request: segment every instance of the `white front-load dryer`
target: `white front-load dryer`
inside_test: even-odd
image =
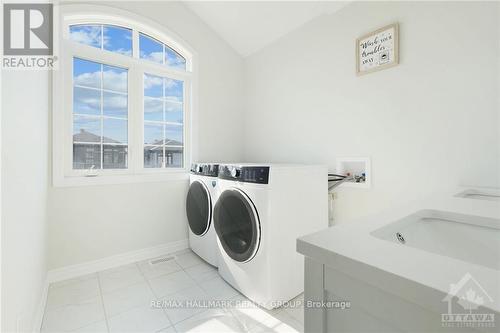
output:
[[[247,165],[219,165],[218,199],[214,209],[214,224],[220,251],[219,270],[221,277],[251,300],[268,309],[278,307],[304,291],[304,259],[296,250],[296,238],[328,227],[328,175],[327,168],[323,166],[289,165]]]
[[[193,164],[191,168],[189,188],[186,200],[186,211],[189,229],[189,246],[194,252],[208,263],[214,266],[218,267],[219,252],[216,240],[216,236],[213,224],[213,210],[216,199],[217,201],[218,168],[218,164],[206,163],[201,164]]]

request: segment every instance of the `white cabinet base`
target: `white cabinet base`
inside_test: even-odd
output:
[[[446,313],[447,305],[442,301],[445,296],[443,293],[394,275],[363,264],[339,260],[339,267],[332,268],[306,256],[305,261],[305,292],[304,296],[305,308],[305,332],[331,333],[336,332],[443,332],[498,332],[500,325],[500,313],[495,313],[495,327],[469,328],[444,327],[441,318],[441,313]],[[333,305],[348,301],[350,306],[343,309]],[[311,306],[323,301],[324,307]],[[377,283],[381,278],[386,283]],[[338,269],[345,268],[348,272]]]

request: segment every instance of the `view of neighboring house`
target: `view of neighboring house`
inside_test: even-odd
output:
[[[127,161],[128,147],[127,145],[104,136],[101,144],[101,137],[80,128],[80,132],[73,134],[73,169],[88,169],[94,166],[94,169],[120,169],[127,168]],[[183,157],[183,144],[179,141],[167,139],[164,144],[161,140],[154,141],[154,145],[144,146],[144,165],[146,168],[159,167],[182,167]]]
[[[152,145],[144,147],[144,166],[147,168],[157,167],[161,167],[163,162],[165,167],[182,167],[183,161],[183,145],[180,141],[173,140],[166,138],[164,145],[162,140],[156,140]]]

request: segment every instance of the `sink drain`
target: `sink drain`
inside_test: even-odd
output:
[[[405,239],[401,233],[397,232],[396,235],[397,238],[400,243],[404,244],[406,243]]]

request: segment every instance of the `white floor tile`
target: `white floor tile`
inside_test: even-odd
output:
[[[285,309],[286,313],[290,315],[292,317],[299,322],[303,324],[304,322],[304,308],[302,307],[300,308],[289,308]]]
[[[207,281],[214,278],[219,276],[219,275],[216,268],[206,263],[202,263],[197,265],[184,269],[186,273],[192,277],[195,281],[199,283],[202,282]]]
[[[150,279],[149,282],[153,290],[154,294],[158,297],[163,297],[180,291],[186,289],[195,285],[195,281],[188,276],[184,271],[179,271],[167,275],[163,275],[156,278]]]
[[[245,297],[242,294],[232,299],[234,302],[234,306],[230,309],[228,309],[236,318],[246,330],[250,330],[256,326],[260,323],[266,322],[270,324],[276,325],[280,323],[280,320],[275,317],[281,310],[280,308],[271,310],[264,309],[259,307],[255,304],[250,301]]]
[[[71,332],[78,333],[107,333],[108,331],[106,321],[102,321],[98,322]]]
[[[150,260],[143,261],[138,263],[138,266],[144,275],[148,279],[171,273],[178,271],[182,269],[173,258],[172,260],[163,262],[153,265],[150,264]]]
[[[184,320],[208,309],[201,307],[203,305],[199,304],[209,299],[209,296],[198,286],[193,287],[189,288],[163,298],[164,304],[169,305],[164,301],[171,301],[173,305],[169,306],[165,306],[164,309],[166,313],[172,324],[176,324]],[[183,304],[179,307],[173,306],[174,305],[178,305]],[[191,304],[188,303],[190,300]]]
[[[108,318],[109,331],[112,333],[115,332],[119,333],[124,332],[155,332],[168,327],[171,326],[170,323],[165,314],[161,309],[157,309],[151,308],[150,304],[145,304],[128,311],[127,311],[115,316]]]
[[[65,332],[75,330],[103,320],[105,317],[100,297],[99,297],[76,304],[71,304],[48,310],[46,310],[42,327],[42,332]]]
[[[174,256],[176,256],[187,253],[195,253],[189,248],[185,248],[187,249],[180,250],[173,253],[171,254]]]
[[[180,333],[195,333],[193,332],[207,333],[211,332],[215,333],[232,332],[230,333],[239,332],[244,332],[244,331],[240,324],[231,313],[221,310],[217,310],[211,309],[196,315],[176,325],[175,326],[176,331]]]
[[[56,283],[50,286],[46,309],[42,326],[42,332],[75,332],[100,333],[111,332],[158,332],[169,333],[182,332],[281,332],[291,333],[303,332],[303,309],[296,306],[268,311],[248,302],[244,304],[237,303],[247,299],[222,279],[215,268],[203,261],[189,250],[175,253],[176,260],[150,267],[148,261],[125,266]],[[214,300],[221,301],[233,300],[235,304],[219,309],[195,308],[191,307],[175,308],[166,306],[161,309],[151,308],[151,301],[159,298],[163,300],[190,301]],[[303,295],[299,295],[294,301],[303,301]]]
[[[183,253],[176,255],[176,261],[182,268],[186,268],[200,264],[205,263],[201,258],[192,252],[185,252],[187,253]]]
[[[301,323],[303,324],[304,322],[304,297],[302,293],[301,295],[300,295],[289,302],[288,306],[286,306],[282,309],[286,312]]]
[[[106,315],[109,317],[116,315],[140,305],[145,304],[149,304],[156,299],[149,286],[145,281],[137,284],[132,285],[107,293],[103,293],[103,298]]]
[[[102,290],[103,293],[107,293],[130,285],[145,281],[144,277],[135,263],[130,265],[120,266],[120,267],[104,271],[98,273],[99,278]]]
[[[258,324],[248,332],[255,333],[275,332],[278,333],[303,333],[304,329],[303,324],[293,318],[288,314],[284,311],[280,311],[269,320],[264,321]]]
[[[49,288],[50,290],[76,283],[85,281],[91,279],[97,278],[97,274],[95,273],[91,273],[93,274],[89,274],[70,279],[65,280],[56,282],[50,284]]]
[[[158,331],[156,332],[159,333],[177,333],[174,327],[172,325],[171,327],[165,328]]]
[[[207,292],[213,299],[218,300],[228,300],[240,294],[220,277],[216,277],[216,278],[200,283],[200,285],[205,292]]]
[[[74,305],[99,297],[99,285],[96,275],[94,277],[82,280],[72,279],[72,283],[62,284],[58,287],[49,289],[47,300],[46,308],[51,309],[72,304]]]

